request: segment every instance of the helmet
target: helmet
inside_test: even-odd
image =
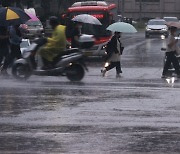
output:
[[[49,19],[49,21],[50,25],[55,26],[59,24],[58,18],[55,16],[51,16]]]

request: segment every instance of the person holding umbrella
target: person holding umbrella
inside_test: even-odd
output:
[[[116,77],[120,77],[120,73],[122,73],[121,67],[120,58],[124,49],[124,48],[120,40],[121,34],[124,33],[136,33],[137,31],[134,26],[133,26],[130,24],[122,22],[117,22],[108,26],[106,29],[112,32],[114,32],[114,36],[111,39],[107,45],[107,50],[109,57],[108,55],[108,60],[110,63],[111,64],[101,70],[102,76],[104,77],[106,72],[115,67],[116,67]]]
[[[22,40],[22,36],[19,26],[21,25],[13,25],[15,26],[10,26],[9,31],[9,35],[10,49],[10,53],[6,58],[1,70],[1,74],[5,75],[9,75],[7,73],[7,69],[9,65],[13,62],[15,58],[18,59],[22,58],[21,57],[21,56],[20,44]]]
[[[169,28],[170,32],[170,36],[168,37],[167,44],[166,56],[166,60],[164,66],[162,74],[162,78],[166,78],[167,76],[166,77],[169,66],[170,68],[171,63],[172,63],[178,78],[180,78],[180,70],[179,70],[180,68],[179,63],[175,55],[176,55],[177,44],[178,40],[175,39],[175,35],[176,33],[177,27],[171,26]]]
[[[71,20],[75,23],[75,27],[72,31],[71,36],[71,46],[72,48],[76,48],[79,47],[79,43],[78,42],[80,34],[81,36],[81,31],[83,23],[87,24],[98,25],[102,25],[100,21],[95,17],[91,15],[87,14],[81,14],[76,16]]]
[[[101,72],[103,77],[104,77],[106,72],[115,67],[116,69],[116,76],[117,78],[120,77],[120,73],[122,73],[120,59],[122,53],[124,48],[122,45],[121,40],[120,42],[121,32],[115,32],[113,36],[109,42],[108,41],[107,47],[107,51],[109,55],[107,60],[109,63],[109,65],[102,69]]]
[[[9,53],[9,36],[7,27],[3,26],[0,26],[0,66],[1,64],[3,60],[3,59],[7,57]]]
[[[9,27],[10,25],[9,34],[10,38],[9,40],[11,44],[11,51],[10,55],[7,56],[9,57],[6,57],[5,61],[0,71],[1,71],[0,73],[4,75],[8,75],[6,71],[9,65],[13,60],[16,56],[16,58],[20,58],[21,56],[20,48],[19,46],[22,38],[21,35],[19,28],[19,25],[23,23],[24,23],[30,19],[31,19],[22,9],[15,7],[1,7],[0,10],[0,26]]]

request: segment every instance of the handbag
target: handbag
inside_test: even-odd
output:
[[[111,43],[112,45],[111,41],[109,41],[106,46],[106,54],[104,60],[106,61],[111,57],[113,52],[112,50],[112,46]]]
[[[121,56],[123,54],[124,48],[125,47],[120,46],[120,50]]]
[[[121,42],[118,38],[118,42],[120,43],[120,53],[122,56],[124,49],[124,47],[123,47]]]

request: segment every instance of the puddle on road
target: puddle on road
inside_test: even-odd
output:
[[[16,116],[24,112],[29,112],[33,110],[38,111],[38,110],[49,111],[57,110],[57,108],[68,106],[66,107],[76,107],[80,104],[83,103],[105,101],[111,101],[111,99],[121,99],[119,100],[126,99],[154,99],[156,98],[154,94],[152,93],[136,92],[123,92],[119,93],[119,91],[114,91],[110,92],[105,89],[106,90],[97,91],[94,89],[60,89],[60,87],[64,85],[62,84],[58,84],[57,82],[42,82],[40,88],[27,88],[25,89],[21,87],[21,88],[12,87],[10,90],[10,88],[6,88],[0,89],[1,91],[0,97],[1,97],[0,111],[0,115],[3,116]],[[73,86],[78,86],[82,87],[86,84],[82,83],[74,83],[68,82],[68,87]],[[30,81],[30,86],[34,87],[32,83],[32,86]],[[67,87],[67,83],[63,83],[65,84]],[[49,84],[50,88],[47,88]],[[131,85],[132,87],[132,83],[130,83]],[[52,88],[53,86],[54,84],[54,88]],[[99,85],[102,86],[102,84]]]
[[[95,101],[99,95],[97,95],[95,91],[91,90],[83,90],[71,89],[73,90],[67,89],[62,89],[64,90],[56,89],[47,89],[49,88],[41,89],[29,89],[31,88],[25,89],[20,89],[16,90],[16,88],[12,89],[14,88],[9,89],[3,88],[3,90],[0,95],[1,100],[0,107],[0,115],[3,116],[18,116],[16,115],[21,114],[24,112],[39,111],[37,110],[48,111],[54,111],[61,107],[66,107],[64,106],[71,107],[75,107],[79,105],[81,103],[83,103],[91,101]]]
[[[30,153],[28,152],[35,153],[50,153],[54,152],[63,153],[67,151],[63,150],[63,146],[58,142],[56,142],[50,139],[49,140],[45,139],[43,139],[43,137],[38,138],[32,137],[23,136],[9,135],[9,138],[8,136],[4,137],[5,136],[0,136],[0,152],[4,151],[4,152],[2,153],[6,153],[5,150],[6,151],[14,153],[14,152],[16,153],[17,151],[24,153]]]
[[[0,145],[1,143],[0,151],[4,152],[8,150],[13,152],[16,151],[24,153],[28,152],[35,153],[39,152],[40,153],[72,153],[70,152],[78,153],[90,151],[95,153],[104,153],[108,150],[109,153],[119,153],[123,152],[128,153],[145,153],[149,152],[153,153],[171,153],[175,152],[180,153],[180,147],[179,145],[180,141],[180,134],[178,128],[169,128],[163,127],[159,128],[155,127],[130,127],[117,127],[109,126],[111,127],[95,126],[72,126],[70,125],[62,126],[14,126],[6,125],[3,131],[6,136],[0,135]]]
[[[129,151],[136,152],[144,152],[167,153],[180,153],[180,133],[178,132],[166,132],[160,131],[154,132],[150,131],[149,133],[145,133],[133,135],[131,137],[131,143],[127,146],[129,146]]]

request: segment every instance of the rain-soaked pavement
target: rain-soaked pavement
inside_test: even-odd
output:
[[[9,153],[28,153],[32,154],[41,153],[78,153],[89,154],[87,153],[98,154],[102,153],[111,154],[140,154],[159,154],[180,153],[180,97],[179,93],[180,87],[180,81],[171,79],[163,80],[160,78],[162,70],[164,53],[159,49],[163,46],[164,41],[158,38],[144,39],[144,32],[133,35],[124,35],[124,43],[126,47],[122,59],[122,67],[123,73],[121,78],[115,79],[115,70],[111,70],[103,79],[99,73],[104,63],[88,63],[89,71],[81,82],[70,82],[64,77],[45,77],[33,76],[27,81],[18,81],[12,78],[8,79],[0,78],[0,153],[4,154]]]

